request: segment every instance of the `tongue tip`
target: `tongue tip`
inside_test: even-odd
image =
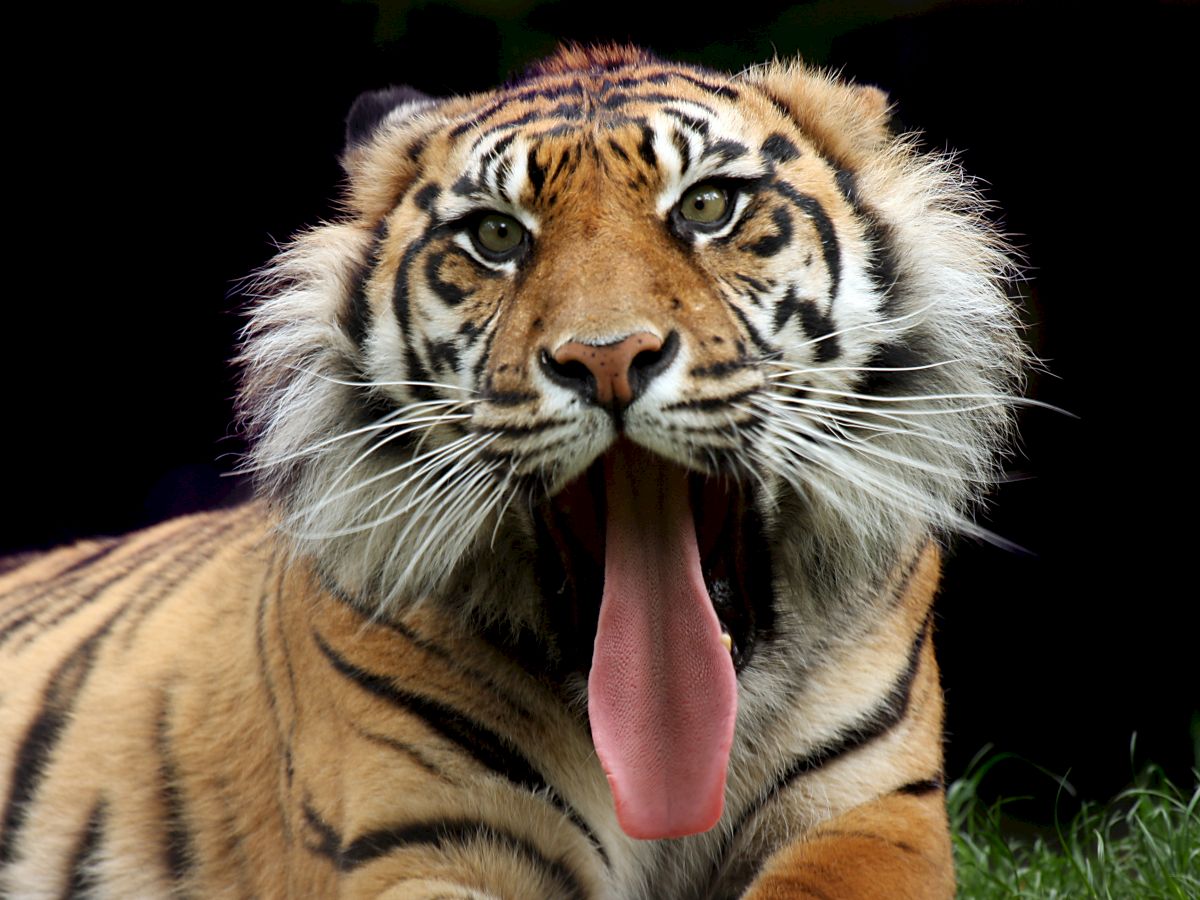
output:
[[[621,801],[621,792],[613,785],[618,823],[625,834],[632,838],[644,840],[653,840],[679,838],[710,831],[721,818],[724,806],[724,777],[711,795],[683,810],[647,810],[646,805],[639,803],[625,803]]]

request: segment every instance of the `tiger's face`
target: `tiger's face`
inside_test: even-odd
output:
[[[254,461],[298,552],[313,558],[331,585],[385,615],[428,597],[453,604],[467,621],[533,634],[564,679],[588,677],[593,730],[629,832],[666,837],[709,825],[731,738],[739,683],[772,676],[869,626],[875,585],[902,552],[939,530],[973,531],[966,505],[995,475],[995,454],[1009,423],[1007,398],[1022,357],[1002,288],[1007,262],[956,170],[888,133],[884,96],[797,67],[771,66],[733,78],[619,49],[566,51],[509,88],[467,98],[432,100],[402,89],[366,96],[349,121],[347,217],[301,238],[266,275],[271,296],[256,310],[247,347],[246,415],[257,437]],[[632,762],[644,755],[685,753],[685,745],[701,746],[688,780],[704,795],[678,822],[630,803],[646,787]],[[671,708],[704,702],[706,713],[668,737],[632,738]]]

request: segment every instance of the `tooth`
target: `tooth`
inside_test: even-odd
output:
[[[731,635],[723,630],[720,636],[720,641],[727,651],[732,652],[732,640]]]

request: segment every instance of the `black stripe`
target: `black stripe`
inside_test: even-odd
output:
[[[11,862],[33,800],[79,696],[86,685],[98,646],[128,607],[126,602],[95,631],[72,650],[52,674],[42,695],[39,711],[27,731],[17,751],[0,832],[0,865]]]
[[[266,613],[270,595],[265,582],[271,573],[268,569],[259,598],[256,615],[255,640],[256,654],[258,658],[260,676],[274,728],[276,749],[285,763],[285,771],[289,787],[294,773],[294,764],[290,744],[285,734],[278,693],[271,673],[266,644],[267,638]],[[289,818],[284,811],[284,804],[282,798],[277,796],[276,800],[281,822],[287,823]]]
[[[17,590],[3,596],[12,598],[20,594],[26,595],[26,599],[8,606],[6,614],[22,613],[7,620],[0,628],[0,646],[4,643],[8,636],[45,609],[47,603],[70,592],[69,587],[84,581],[93,574],[89,569],[126,542],[119,538],[73,562],[57,572],[33,583],[19,586]]]
[[[545,87],[534,88],[517,93],[503,95],[476,114],[453,128],[450,132],[450,137],[458,137],[470,130],[479,128],[500,112],[513,105],[538,99],[557,99],[567,96],[583,97],[583,88],[577,81]]]
[[[730,395],[704,398],[696,398],[675,402],[661,408],[665,410],[690,409],[695,410],[707,410],[721,408],[745,399],[755,393],[759,389],[755,387],[740,391]]]
[[[456,783],[442,769],[424,755],[419,748],[411,744],[380,734],[368,731],[360,726],[355,726],[355,732],[366,741],[385,747],[394,752],[404,756],[435,777],[447,782]]]
[[[749,150],[746,146],[738,142],[727,139],[723,139],[705,148],[704,158],[719,157],[724,161],[731,161],[739,158],[747,154]]]
[[[492,824],[470,819],[405,824],[370,832],[361,836],[342,849],[339,855],[339,868],[343,871],[351,871],[400,849],[414,845],[431,845],[438,849],[461,853],[479,842],[500,847],[538,867],[563,890],[562,896],[584,900],[586,894],[579,879],[563,861],[549,859],[532,843]]]
[[[537,400],[539,395],[534,392],[514,391],[503,392],[488,388],[482,392],[482,398],[492,405],[499,406],[517,406]]]
[[[613,152],[624,162],[629,162],[630,158],[628,154],[620,145],[618,141],[614,138],[609,138],[608,143]]]
[[[605,855],[600,842],[575,810],[553,790],[546,780],[523,755],[510,746],[507,740],[461,712],[432,699],[396,687],[389,678],[369,672],[343,658],[314,630],[313,639],[335,670],[365,690],[420,719],[431,729],[458,746],[480,764],[517,785],[546,800],[574,823],[601,854]]]
[[[122,638],[122,645],[126,648],[131,646],[141,625],[160,605],[173,597],[178,587],[211,559],[211,550],[214,545],[221,543],[228,533],[235,530],[240,525],[244,527],[240,531],[246,531],[245,521],[223,521],[215,530],[201,533],[196,541],[175,555],[161,573],[162,578],[151,583],[153,590],[137,594],[138,605],[131,613]]]
[[[651,168],[656,168],[657,164],[657,155],[653,147],[654,133],[652,129],[647,125],[643,125],[642,130],[642,137],[638,147],[638,154],[647,165]]]
[[[408,245],[395,276],[393,296],[393,308],[398,321],[403,339],[403,351],[406,377],[415,382],[432,381],[432,375],[425,368],[416,354],[412,338],[410,301],[411,293],[409,284],[410,270],[418,253],[443,231],[445,226],[438,224]],[[427,385],[414,385],[409,388],[418,400],[436,399],[436,393]]]
[[[568,175],[572,173],[577,165],[578,161],[573,152],[577,148],[568,147],[562,153],[551,176],[551,180],[557,179],[559,175],[563,173],[565,168],[570,164],[570,168],[566,171]]]
[[[754,277],[741,273],[737,273],[735,277],[755,291],[759,293],[766,293],[774,284],[774,280],[769,284]]]
[[[397,621],[389,621],[382,624],[399,634],[414,646],[438,659],[458,674],[472,679],[485,687],[509,709],[525,719],[531,719],[532,715],[529,709],[514,698],[506,691],[490,676],[469,665],[463,663],[461,654],[454,654],[436,642],[420,634],[404,623]]]
[[[752,243],[741,248],[761,257],[767,258],[777,255],[792,240],[794,232],[792,219],[790,214],[784,207],[777,207],[771,211],[772,220],[776,230],[774,234],[764,235]]]
[[[185,801],[171,741],[171,696],[166,692],[156,724],[156,740],[159,757],[160,791],[165,816],[164,845],[164,862],[168,875],[177,885],[188,876],[192,867],[192,841],[186,817]]]
[[[733,311],[752,342],[765,357],[776,357],[780,351],[763,337],[759,331],[749,319],[745,312],[736,303],[728,303],[727,308]]]
[[[734,372],[743,370],[750,365],[744,358],[736,358],[693,368],[689,370],[689,375],[694,377],[709,378],[719,378]],[[711,429],[701,429],[706,432]]]
[[[862,748],[885,734],[905,718],[910,704],[912,687],[919,669],[921,654],[931,630],[932,616],[930,611],[917,633],[911,646],[905,666],[883,699],[859,720],[822,746],[793,761],[767,790],[744,810],[729,834],[736,837],[741,834],[747,822],[798,778],[821,768],[832,761]],[[730,837],[717,859],[722,859],[729,848]]]
[[[936,776],[932,778],[911,782],[901,786],[893,792],[911,796],[923,796],[927,794],[944,790],[945,786],[941,776]]]
[[[833,335],[836,329],[832,318],[820,309],[816,301],[810,298],[796,298],[795,288],[791,287],[777,308],[775,319],[776,330],[780,329],[794,313],[798,313],[802,330],[813,342],[809,345],[813,348],[814,361],[820,363],[828,362],[838,357],[840,353],[839,337]]]
[[[428,211],[439,196],[441,189],[437,184],[431,183],[421,188],[414,196],[414,205],[419,209],[423,211]]]
[[[901,339],[875,347],[864,368],[878,370],[864,372],[855,384],[855,392],[871,396],[885,396],[921,392],[914,383],[937,377],[932,372],[913,368],[929,364],[934,355],[928,346],[929,341],[922,331],[911,330]],[[885,371],[889,369],[910,371]]]
[[[766,139],[760,148],[763,155],[778,163],[785,163],[790,162],[800,157],[800,151],[789,139],[776,131]]]
[[[318,839],[315,843],[306,843],[306,849],[315,854],[330,859],[335,865],[339,863],[343,841],[341,837],[333,826],[326,822],[313,807],[310,800],[306,798],[303,803],[302,808],[306,822],[316,834]]]
[[[690,146],[687,140],[681,132],[676,129],[672,129],[671,139],[680,157],[681,165],[680,173],[685,175],[691,165],[691,155]]]
[[[881,220],[877,212],[865,203],[858,189],[856,177],[849,170],[839,169],[836,176],[837,184],[854,212],[865,224],[865,236],[871,245],[872,253],[868,274],[877,291],[885,296],[880,310],[887,316],[894,315],[900,307],[902,295],[898,256],[894,243],[892,228]]]
[[[538,147],[535,145],[529,149],[526,160],[527,170],[527,174],[533,190],[533,195],[535,199],[539,196],[546,180],[547,173],[546,169],[537,162],[537,153]]]
[[[460,362],[460,352],[453,340],[435,340],[427,338],[424,342],[426,356],[432,368],[436,370],[448,371],[457,374]]]
[[[694,76],[683,73],[672,73],[677,77],[694,85],[709,93],[722,97],[726,99],[735,101],[739,99],[739,93],[734,89],[725,85],[714,84]]]
[[[379,250],[383,239],[387,232],[387,224],[385,219],[376,228],[372,246],[366,258],[355,269],[350,290],[340,316],[340,324],[357,349],[362,349],[370,326],[370,312],[365,290],[368,277],[376,265]]]
[[[802,194],[786,183],[778,180],[769,183],[770,187],[796,205],[812,220],[822,244],[823,254],[826,266],[830,274],[830,304],[836,299],[840,285],[841,271],[840,247],[833,224],[818,200],[808,195]]]
[[[481,843],[494,847],[498,845],[538,867],[562,888],[563,896],[582,899],[587,896],[578,878],[565,862],[548,858],[531,842],[493,824],[471,819],[444,819],[432,822],[407,823],[367,832],[346,845],[334,826],[325,821],[308,800],[303,803],[303,816],[318,840],[307,845],[310,852],[329,859],[343,872],[350,872],[399,850],[414,846],[426,845],[460,854]]]
[[[99,884],[95,873],[91,867],[97,850],[102,844],[107,813],[106,801],[102,798],[95,803],[89,816],[85,830],[71,857],[69,880],[64,895],[65,900],[81,900],[92,895]]]
[[[674,118],[703,137],[709,134],[709,123],[703,120],[698,119],[683,112],[672,108],[666,108],[661,112]]]
[[[522,436],[539,433],[554,427],[569,424],[568,420],[552,418],[521,425],[514,424],[506,425],[490,425],[483,429],[488,433]]]

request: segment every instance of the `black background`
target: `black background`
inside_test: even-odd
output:
[[[553,48],[557,38],[634,40],[666,56],[728,69],[795,52],[889,91],[902,124],[923,129],[927,147],[958,150],[967,170],[982,178],[1026,258],[1029,281],[1021,287],[1030,340],[1052,374],[1032,377],[1030,393],[1079,417],[1030,410],[1022,415],[1023,447],[984,518],[991,529],[1029,550],[1025,555],[960,541],[948,566],[936,633],[948,701],[948,760],[952,777],[988,742],[1070,777],[1085,798],[1105,798],[1131,780],[1130,735],[1137,732],[1138,764],[1152,758],[1187,783],[1200,697],[1194,618],[1196,590],[1183,579],[1193,553],[1195,452],[1183,425],[1193,418],[1191,312],[1197,296],[1194,209],[1185,193],[1195,179],[1196,151],[1181,135],[1196,117],[1197,10],[1178,4],[935,3],[732,3],[721,13],[629,2],[331,3],[161,4],[152,12],[53,9],[25,19],[8,12],[7,55],[25,54],[8,82],[7,297],[3,307],[5,495],[0,551],[42,547],[81,535],[118,532],[226,499],[240,488],[228,473],[242,447],[230,422],[235,375],[228,363],[241,321],[238,283],[302,226],[334,216],[343,115],[359,91],[399,81],[438,95],[487,88]],[[990,782],[993,791],[1054,793],[1030,766],[1007,765]],[[1049,800],[1026,815],[1048,816]]]

